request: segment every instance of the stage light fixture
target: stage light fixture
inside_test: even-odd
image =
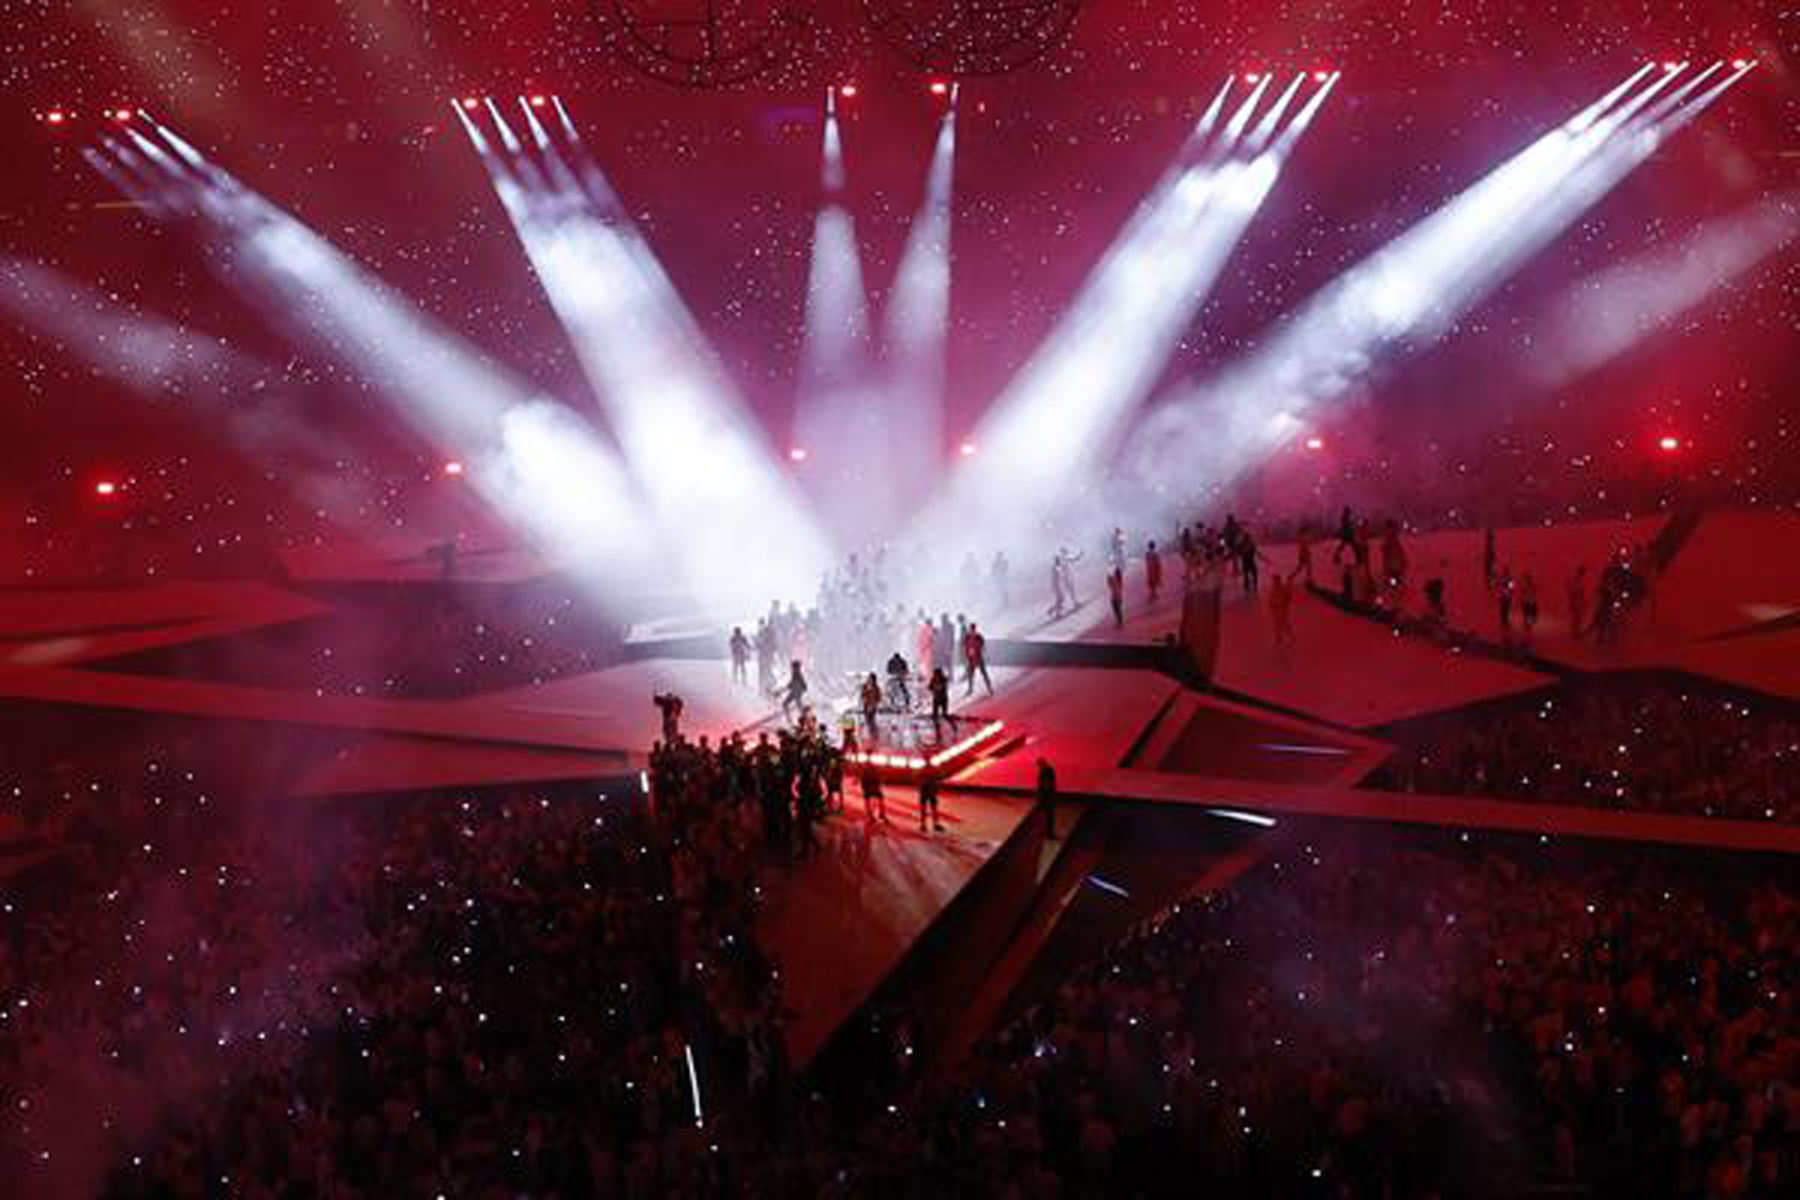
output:
[[[445,462],[442,469],[444,475],[448,477],[460,477],[464,472],[464,464],[458,460],[452,460]]]
[[[528,100],[532,108],[543,108],[547,106],[548,100],[546,96],[542,94],[532,94]]]
[[[847,99],[857,97],[859,90],[857,85],[853,83],[845,83],[839,87],[838,91],[841,96]]]
[[[470,96],[465,96],[460,100],[461,107],[466,111],[476,111],[480,106],[480,101],[478,97]]]
[[[1742,57],[1732,59],[1731,65],[1733,69],[1741,71],[1747,69],[1753,65],[1755,60],[1750,58]]]
[[[47,123],[53,125],[60,125],[66,123],[72,114],[62,109],[52,109],[45,113],[42,119]]]
[[[115,495],[119,486],[112,480],[102,480],[95,483],[94,488],[95,494],[101,497],[110,497]]]
[[[1314,435],[1306,438],[1304,442],[1305,448],[1311,452],[1317,452],[1323,450],[1324,446],[1324,441],[1321,437]]]
[[[933,80],[929,85],[929,91],[932,95],[940,97],[948,95],[950,88],[949,83],[943,80]]]
[[[132,119],[134,115],[134,110],[127,108],[117,108],[110,114],[115,121],[122,122],[126,122]]]
[[[1663,71],[1672,73],[1679,70],[1681,66],[1680,62],[1673,60],[1665,60],[1662,64]]]
[[[1260,82],[1263,77],[1260,72],[1249,72],[1244,75],[1245,81],[1252,84]]]
[[[1662,435],[1658,441],[1658,448],[1665,453],[1672,453],[1678,451],[1682,445],[1681,441],[1678,437],[1671,435]]]
[[[1326,81],[1330,78],[1330,72],[1326,70],[1315,70],[1312,77],[1314,81],[1322,83]]]

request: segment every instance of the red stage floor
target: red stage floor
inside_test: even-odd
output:
[[[1684,844],[1716,850],[1800,851],[1800,829],[1448,796],[1386,794],[1355,787],[1387,749],[1355,730],[1544,686],[1552,677],[1485,656],[1456,654],[1300,594],[1294,610],[1295,649],[1277,654],[1264,604],[1230,596],[1224,608],[1218,679],[1239,701],[1192,694],[1156,671],[1096,666],[996,670],[997,696],[971,700],[968,715],[1005,720],[1012,749],[957,776],[943,802],[949,833],[918,837],[911,793],[895,788],[895,828],[868,833],[853,797],[850,818],[830,822],[828,851],[775,884],[764,926],[797,1013],[790,1050],[804,1063],[1021,827],[1040,754],[1056,763],[1064,794],[1105,802],[1194,806],[1280,820],[1286,814]],[[612,776],[637,769],[659,726],[649,695],[671,687],[686,697],[688,729],[715,737],[771,716],[754,693],[730,685],[724,663],[654,659],[545,684],[444,701],[395,701],[212,681],[119,674],[80,665],[118,654],[297,619],[320,611],[321,602],[261,583],[0,593],[0,698],[349,733],[297,786],[299,795],[355,794]],[[1656,617],[1616,655],[1601,659],[1558,626],[1562,578],[1573,561],[1596,561],[1613,543],[1653,536],[1654,522],[1501,532],[1502,559],[1538,573],[1547,611],[1536,650],[1572,669],[1671,664],[1786,695],[1800,695],[1800,628],[1759,629],[1800,607],[1800,517],[1725,513],[1706,516],[1662,583]],[[1101,603],[1051,623],[1027,595],[992,630],[1036,641],[1149,644],[1175,628],[1175,597],[1149,610],[1134,575],[1127,627],[1113,630]],[[1479,534],[1440,534],[1413,541],[1415,576],[1446,575],[1453,617],[1483,629]],[[425,583],[413,567],[350,564],[338,576]],[[1061,912],[1054,896],[1033,899],[1033,939],[1040,943]],[[1043,869],[1017,887],[1046,887]],[[529,577],[517,562],[496,576]],[[1275,548],[1276,563],[1291,563],[1292,549]]]

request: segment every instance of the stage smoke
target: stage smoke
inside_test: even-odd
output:
[[[881,398],[872,385],[867,296],[854,222],[842,195],[846,174],[834,91],[827,91],[823,131],[820,206],[815,222],[792,443],[808,450],[807,489],[821,515],[841,544],[866,545],[877,540],[892,517],[897,497],[886,451],[891,439]]]
[[[193,216],[223,278],[298,341],[348,363],[429,442],[468,465],[465,476],[496,511],[547,556],[575,572],[601,599],[615,597],[655,567],[653,544],[623,470],[608,447],[561,406],[516,381],[434,323],[307,227],[215,166],[177,135],[158,124],[162,146],[131,130],[135,144],[162,172],[159,200],[171,210]]]
[[[1337,82],[1335,74],[1318,88],[1278,141],[1260,148],[1276,131],[1276,112],[1246,142],[1244,135],[1269,80],[1265,79],[1235,111],[1216,140],[1212,134],[1225,108],[1230,82],[1220,89],[1192,133],[1176,165],[1150,194],[1078,293],[1065,315],[979,425],[973,438],[982,453],[961,463],[943,493],[914,531],[923,545],[1017,550],[1044,546],[1064,532],[1063,517],[1091,499],[1099,469],[1133,410],[1143,400],[1272,187],[1288,154]],[[1302,81],[1297,78],[1278,104],[1284,109]]]
[[[1684,72],[1660,71],[1648,86],[1640,86],[1652,70],[1647,65],[1334,282],[1290,316],[1261,349],[1214,381],[1186,391],[1146,419],[1133,434],[1115,472],[1114,505],[1156,522],[1253,466],[1303,428],[1307,414],[1361,386],[1384,361],[1436,341],[1460,317],[1601,198],[1670,135],[1693,119],[1745,73],[1741,70],[1696,96],[1692,93],[1718,68],[1691,77],[1652,105]]]
[[[527,152],[495,106],[489,112],[502,143],[497,150],[461,106],[452,105],[482,160],[555,311],[567,330],[585,372],[604,403],[638,487],[690,587],[705,604],[724,610],[764,604],[769,598],[811,595],[831,556],[829,548],[792,480],[781,470],[764,437],[710,356],[701,335],[654,255],[636,232],[557,99],[562,142],[534,127],[535,146]]]
[[[913,221],[886,309],[884,323],[888,386],[885,399],[892,439],[886,451],[894,465],[902,504],[908,508],[921,502],[942,477],[943,423],[947,335],[950,316],[951,257],[957,105],[950,105],[941,120],[922,200]]]
[[[1654,251],[1580,281],[1556,302],[1540,323],[1523,370],[1533,383],[1544,390],[1556,390],[1628,353],[1645,340],[1665,331],[1680,317],[1706,304],[1721,290],[1791,243],[1800,232],[1800,193],[1789,193],[1759,202],[1711,222],[1672,247]]]

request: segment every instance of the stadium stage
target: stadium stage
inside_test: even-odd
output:
[[[1144,607],[1135,578],[1123,628],[1093,600],[1055,622],[1024,604],[993,622],[996,694],[972,698],[962,715],[1004,723],[1007,734],[946,782],[944,834],[919,833],[912,788],[891,790],[892,827],[868,828],[852,785],[847,817],[828,822],[829,852],[780,875],[763,915],[764,934],[783,971],[792,1061],[810,1063],[891,978],[908,971],[979,997],[937,1049],[963,1046],[1011,1003],[1073,905],[1116,900],[1116,922],[1150,910],[1197,877],[1216,887],[1257,857],[1292,815],[1800,853],[1800,830],[1786,825],[1374,790],[1358,785],[1388,757],[1381,726],[1543,689],[1574,672],[1676,670],[1769,695],[1800,698],[1799,517],[1713,511],[1684,529],[1650,607],[1614,648],[1573,639],[1562,616],[1560,582],[1573,567],[1657,536],[1659,520],[1499,530],[1499,558],[1542,577],[1547,609],[1531,644],[1502,644],[1481,583],[1480,532],[1428,534],[1409,543],[1415,576],[1446,578],[1452,640],[1398,632],[1387,615],[1347,610],[1329,595],[1329,546],[1314,550],[1321,589],[1296,591],[1293,648],[1277,651],[1266,605],[1226,591],[1214,688],[1198,692],[1143,664],[1179,618],[1176,598]],[[319,562],[282,584],[191,584],[80,590],[22,589],[0,595],[0,697],[9,703],[109,710],[314,735],[292,792],[295,803],[351,802],[380,795],[580,780],[633,788],[660,723],[651,693],[674,689],[686,699],[686,731],[716,738],[778,719],[752,690],[733,686],[722,658],[693,657],[693,638],[633,638],[628,661],[538,684],[435,699],[398,699],[302,690],[252,681],[150,673],[142,654],[321,621],[343,597]],[[1206,811],[1217,836],[1185,859],[1213,866],[1128,888],[1117,880],[1137,868],[1110,814],[1150,804]],[[505,585],[541,576],[543,567],[511,558],[501,579],[441,581],[374,551],[344,558],[355,581],[409,589]],[[1056,764],[1064,800],[1064,837],[1051,841],[1032,799],[1038,757]],[[39,862],[54,846],[24,835],[15,816],[0,834],[0,871]],[[1269,571],[1291,569],[1293,547],[1273,547]],[[844,953],[817,955],[821,936]]]

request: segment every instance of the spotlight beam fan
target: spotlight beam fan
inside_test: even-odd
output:
[[[563,135],[560,144],[545,131],[535,161],[494,104],[487,110],[501,142],[498,149],[459,105],[452,105],[484,165],[533,267],[612,423],[630,470],[693,592],[707,605],[726,607],[809,593],[831,558],[829,546],[793,482],[777,465],[765,439],[709,354],[702,337],[654,255],[631,225],[558,99],[555,105]]]
[[[1249,125],[1270,82],[1265,76],[1214,136],[1232,84],[1221,88],[1190,135],[1176,164],[1151,192],[1083,285],[1063,317],[980,423],[974,436],[982,454],[959,468],[915,527],[918,542],[930,545],[960,544],[967,537],[973,513],[988,544],[1016,547],[1053,529],[1095,481],[1131,412],[1143,400],[1279,176],[1283,164],[1339,79],[1334,73],[1319,86],[1277,139],[1276,128],[1303,81],[1295,79],[1258,127]]]
[[[349,364],[426,440],[469,465],[465,474],[487,503],[534,545],[575,574],[601,602],[615,603],[621,584],[656,566],[658,553],[645,531],[627,475],[609,447],[564,407],[511,377],[446,331],[316,233],[212,163],[173,131],[155,123],[159,143],[131,129],[133,148],[109,142],[109,152],[150,188],[163,211],[193,218],[218,274],[295,340]]]
[[[1221,484],[1275,450],[1303,426],[1301,416],[1359,387],[1386,355],[1429,344],[1583,214],[1675,132],[1698,116],[1746,73],[1746,66],[1694,96],[1718,67],[1696,74],[1658,101],[1686,67],[1664,71],[1646,87],[1640,86],[1653,69],[1646,65],[1561,125],[1551,130],[1304,303],[1255,353],[1213,381],[1190,388],[1150,415],[1133,433],[1113,471],[1122,504],[1141,503],[1160,509],[1186,502],[1199,487]]]

